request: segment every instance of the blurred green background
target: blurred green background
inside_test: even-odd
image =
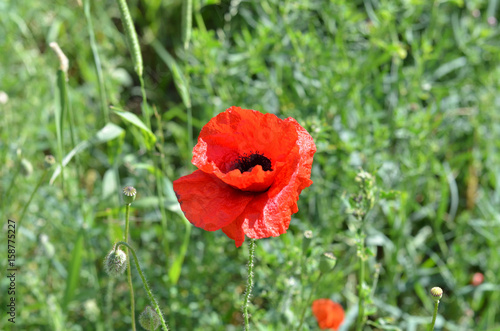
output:
[[[347,198],[358,191],[354,178],[361,167],[375,176],[379,192],[376,205],[365,219],[368,247],[374,252],[367,262],[367,281],[373,291],[366,330],[424,330],[431,319],[433,304],[427,292],[435,285],[444,288],[436,329],[449,330],[500,330],[500,251],[497,244],[500,233],[500,44],[497,0],[446,1],[406,0],[325,1],[317,0],[291,1],[282,0],[240,1],[193,0],[191,39],[186,40],[182,1],[128,0],[144,59],[144,76],[154,138],[109,108],[109,104],[135,114],[143,121],[140,83],[129,52],[117,3],[113,1],[0,1],[0,164],[2,269],[6,269],[7,218],[18,220],[38,182],[43,181],[29,206],[16,237],[16,263],[19,268],[16,284],[17,319],[13,330],[130,330],[130,315],[126,276],[113,281],[103,272],[102,260],[123,235],[124,213],[120,192],[125,185],[135,185],[139,196],[132,206],[131,239],[171,330],[241,330],[241,306],[246,278],[247,244],[239,248],[220,231],[207,232],[184,223],[170,182],[193,171],[190,154],[200,128],[213,116],[233,105],[297,119],[312,135],[317,146],[312,176],[314,184],[303,192],[287,235],[257,241],[255,280],[251,310],[254,330],[295,330],[307,298],[317,278],[319,255],[332,250],[338,258],[336,269],[321,279],[313,298],[330,298],[342,304],[348,313],[343,329],[348,330],[357,310],[357,261],[352,218],[348,213]],[[69,59],[67,111],[61,119],[60,94],[57,83],[58,59],[48,45],[55,40]],[[54,154],[58,163],[76,147],[76,153],[64,168],[64,174],[48,184],[56,167],[44,174],[43,155]],[[1,276],[1,330],[12,328],[6,317],[8,278]],[[133,267],[137,315],[149,302]],[[313,242],[308,251],[302,252],[303,231],[313,230]],[[308,307],[303,331],[319,329]],[[476,287],[470,283],[475,272],[484,273],[484,282]],[[376,269],[381,269],[377,285],[373,287]]]

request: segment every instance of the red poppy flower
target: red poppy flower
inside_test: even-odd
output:
[[[271,114],[266,114],[233,106],[210,120],[201,130],[197,144],[194,148],[192,163],[200,169],[189,175],[180,178],[173,183],[174,189],[186,218],[194,225],[209,231],[222,230],[227,236],[234,240],[237,247],[241,246],[246,236],[257,239],[282,235],[288,228],[292,214],[298,211],[297,202],[301,191],[312,184],[310,178],[311,168],[316,147],[311,136],[292,117],[282,120]]]
[[[484,279],[484,275],[482,273],[478,272],[474,273],[472,278],[471,281],[471,285],[476,286],[478,286],[483,283]]]
[[[341,305],[329,299],[318,299],[313,302],[312,306],[312,310],[318,322],[320,329],[326,329],[337,330],[342,323],[345,315],[344,310]]]

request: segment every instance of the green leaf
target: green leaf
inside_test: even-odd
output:
[[[144,135],[146,146],[148,150],[152,149],[156,141],[156,138],[154,134],[135,114],[130,112],[124,111],[115,107],[110,108],[113,109],[114,113],[121,117],[125,121],[137,127],[141,130]]]
[[[383,199],[389,200],[393,200],[402,193],[400,191],[390,190],[388,191],[380,190],[380,198]]]
[[[189,94],[189,85],[181,70],[175,60],[168,52],[163,46],[163,45],[156,40],[154,40],[151,44],[158,55],[165,63],[169,68],[172,73],[175,84],[178,91],[186,108],[191,108],[191,100]]]
[[[66,288],[63,302],[63,306],[67,307],[69,302],[71,301],[74,295],[76,287],[78,286],[83,256],[84,240],[84,230],[80,228],[72,253],[68,276],[66,280]]]
[[[173,284],[176,284],[180,276],[181,271],[183,262],[186,254],[190,239],[191,227],[192,227],[188,220],[182,215],[185,225],[185,229],[183,241],[178,255],[175,257],[174,261],[171,266],[168,273],[169,277]]]
[[[84,140],[77,145],[66,155],[62,161],[62,167],[65,167],[71,160],[75,155],[80,153],[89,147],[95,145],[109,141],[114,139],[124,134],[124,130],[118,126],[112,123],[108,123],[108,124],[96,133],[93,137],[88,140]],[[50,180],[51,186],[55,180],[61,172],[61,165],[58,165],[53,174]]]

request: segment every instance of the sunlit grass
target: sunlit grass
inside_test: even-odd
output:
[[[17,328],[31,330],[89,330],[130,329],[130,301],[125,277],[114,281],[111,305],[107,305],[106,290],[110,281],[101,263],[115,242],[123,237],[125,217],[120,199],[121,188],[132,184],[139,192],[130,219],[130,241],[137,253],[171,330],[236,330],[242,328],[241,307],[246,277],[247,247],[238,248],[221,232],[208,232],[189,226],[180,211],[170,182],[193,171],[191,150],[200,129],[211,117],[233,105],[274,113],[282,118],[294,117],[312,134],[318,148],[313,166],[313,185],[303,192],[287,235],[257,241],[250,321],[256,330],[292,330],[299,325],[304,301],[315,286],[318,298],[330,298],[346,308],[346,325],[355,326],[358,298],[358,268],[357,247],[347,202],[358,190],[355,178],[361,168],[374,175],[381,192],[373,209],[365,217],[366,248],[373,252],[364,264],[367,284],[381,267],[374,294],[367,296],[367,330],[392,326],[405,330],[421,330],[431,323],[434,303],[428,291],[437,285],[444,290],[435,326],[451,330],[490,330],[500,327],[498,226],[500,198],[499,184],[500,98],[500,42],[498,26],[491,17],[498,16],[497,1],[297,1],[270,0],[242,2],[192,1],[193,21],[184,19],[182,2],[128,1],[143,59],[144,90],[149,107],[142,104],[143,92],[128,47],[116,2],[12,2],[1,4],[0,88],[9,98],[0,98],[0,182],[2,222],[20,217],[34,190],[38,188],[23,217],[16,257],[21,276],[17,279]],[[69,59],[66,106],[74,118],[65,118],[58,137],[57,117],[61,104],[57,73],[60,64],[48,45],[55,40]],[[37,186],[44,173],[44,156],[52,153],[58,158],[47,179],[64,164],[64,190],[61,177]],[[334,270],[318,279],[318,265],[323,252],[333,252],[338,259]],[[150,302],[143,292],[135,297],[136,317]],[[33,164],[33,173],[27,178],[18,171],[22,157]],[[317,330],[317,324],[310,310],[306,311],[303,330]],[[308,252],[302,253],[303,231],[314,232]],[[484,282],[477,287],[470,284],[475,272],[484,273]],[[136,290],[143,286],[135,273],[132,280]],[[6,293],[7,278],[1,277],[1,293]],[[0,330],[11,326],[2,316]],[[8,298],[2,294],[0,301],[3,307]],[[135,118],[151,127],[141,128]],[[136,116],[123,115],[121,109]]]

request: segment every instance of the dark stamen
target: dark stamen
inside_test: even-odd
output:
[[[261,154],[257,153],[253,153],[249,155],[246,154],[239,156],[233,165],[231,170],[239,169],[241,173],[248,172],[252,171],[252,170],[256,165],[260,165],[264,171],[272,171],[272,166],[271,162],[268,158]]]

